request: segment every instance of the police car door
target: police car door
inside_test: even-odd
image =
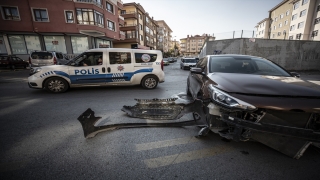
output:
[[[107,61],[103,61],[104,55],[103,57],[103,52],[85,52],[79,56],[74,59],[73,60],[75,64],[75,66],[70,66],[69,68],[69,72],[70,80],[72,85],[104,85],[106,81],[106,71],[105,64],[102,64],[106,62]]]
[[[133,64],[132,51],[130,50],[122,50],[118,49],[120,50],[112,50],[108,51],[108,57],[107,78],[107,83],[110,84],[129,84],[132,76],[133,76]]]

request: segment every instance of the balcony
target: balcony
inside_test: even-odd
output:
[[[117,0],[117,4],[118,8],[122,10],[123,8],[123,2],[121,0]]]
[[[102,1],[103,0],[74,0],[74,2],[78,2],[83,3],[93,4],[101,8],[103,8]]]
[[[128,24],[124,23],[124,26],[118,28],[120,28],[120,31],[130,31],[131,30],[138,31],[138,27],[137,24]]]
[[[124,25],[124,17],[123,17],[119,15],[119,16],[118,20],[120,25]]]
[[[138,16],[136,12],[134,11],[129,11],[127,12],[125,13],[127,14],[121,14],[121,17],[122,15],[125,19],[129,18],[133,18],[138,19]]]
[[[125,32],[121,31],[120,30],[119,36],[120,34],[120,39],[124,40],[125,38]]]
[[[124,38],[126,39],[116,40],[112,42],[116,44],[117,43],[138,43],[141,41],[137,38],[127,37]]]
[[[151,42],[150,41],[146,41],[147,43],[146,42],[147,46],[152,47],[155,45]]]

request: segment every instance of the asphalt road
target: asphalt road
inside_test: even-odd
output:
[[[293,159],[257,142],[226,142],[219,135],[211,133],[207,137],[199,139],[194,137],[199,132],[199,127],[167,128],[145,128],[123,129],[99,133],[96,137],[89,139],[84,138],[83,131],[77,117],[88,108],[92,108],[97,116],[101,116],[103,120],[99,123],[132,122],[144,122],[144,120],[129,118],[121,111],[122,105],[135,105],[135,98],[167,98],[177,93],[185,91],[187,70],[180,70],[178,62],[165,67],[166,81],[158,86],[156,90],[145,90],[138,86],[132,87],[95,87],[74,89],[62,94],[50,94],[43,90],[30,89],[27,85],[28,70],[21,70],[13,72],[0,71],[0,179],[157,179],[165,180],[170,179],[291,179],[318,179],[320,174],[320,149],[311,146],[299,160]],[[307,74],[301,76],[316,83],[320,83],[320,76],[316,74]],[[185,120],[191,117],[186,115]]]

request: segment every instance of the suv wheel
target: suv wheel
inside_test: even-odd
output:
[[[158,83],[158,79],[154,76],[147,76],[143,78],[141,82],[142,87],[148,89],[153,89],[157,87]]]
[[[51,78],[48,78],[50,79],[46,80],[45,84],[45,88],[48,92],[55,93],[62,93],[68,90],[69,88],[67,81],[61,78],[55,77]]]

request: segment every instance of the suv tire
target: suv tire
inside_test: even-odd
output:
[[[154,76],[150,75],[146,76],[142,79],[141,84],[143,88],[148,89],[155,89],[157,87],[158,83],[158,78]]]
[[[54,77],[47,79],[45,82],[45,88],[48,92],[55,93],[62,93],[68,90],[69,88],[69,86],[66,80],[63,79],[58,77]]]

